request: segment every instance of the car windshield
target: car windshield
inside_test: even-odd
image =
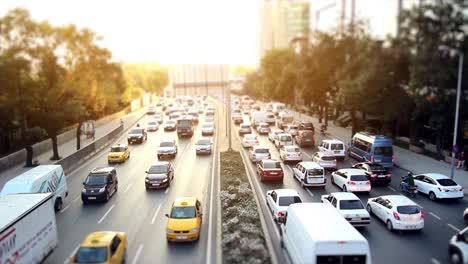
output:
[[[286,148],[286,151],[289,152],[300,152],[300,149],[298,148]]]
[[[195,207],[191,206],[186,206],[188,207],[173,207],[171,213],[170,218],[179,219],[195,218],[196,214],[196,210]]]
[[[167,171],[167,167],[169,166],[165,165],[157,165],[150,167],[150,168],[148,172],[150,174],[157,174],[166,173]]]
[[[293,126],[289,126],[290,131],[292,129],[293,130],[297,130],[298,128],[299,127],[295,125]]]
[[[241,125],[242,130],[243,129],[247,129],[251,127],[248,125]]]
[[[199,145],[208,145],[210,144],[210,140],[208,139],[199,139],[197,143]]]
[[[107,175],[89,175],[86,179],[85,184],[88,185],[106,185]]]
[[[125,148],[123,147],[111,147],[111,152],[124,152],[125,150]]]
[[[152,125],[157,125],[157,123],[155,122],[150,122],[147,124],[151,126]]]
[[[303,132],[302,135],[304,137],[312,137],[313,136],[313,132],[307,131],[308,132]]]
[[[268,169],[272,169],[281,168],[280,162],[264,162],[263,167],[264,165],[264,168]]]
[[[283,141],[292,141],[291,137],[289,136],[281,136],[280,140]]]
[[[139,128],[134,128],[136,129],[132,129],[130,132],[130,134],[142,134],[143,129]]]
[[[212,128],[213,126],[213,124],[208,124],[210,123],[206,124],[203,124],[203,128]]]
[[[166,124],[170,125],[175,124],[175,121],[171,120],[167,120],[169,121],[166,121]]]
[[[263,148],[257,148],[259,149],[255,149],[255,153],[269,153],[269,149]]]
[[[173,147],[174,145],[174,143],[172,142],[161,142],[160,145],[160,147]]]
[[[324,156],[320,159],[326,161],[334,161],[335,159],[335,157],[333,156]]]
[[[340,209],[343,210],[364,209],[364,207],[360,200],[341,200],[340,203]]]
[[[313,128],[313,124],[311,123],[302,123],[302,126],[305,128]]]
[[[291,204],[298,203],[302,203],[302,202],[299,196],[286,196],[282,197],[279,197],[278,205],[281,206],[289,206]]]
[[[248,140],[255,140],[256,138],[256,136],[252,135],[254,136],[245,136],[245,139]]]
[[[386,171],[385,167],[384,167],[380,164],[369,164],[370,170],[373,172],[377,172]]]
[[[457,183],[450,179],[440,179],[436,181],[442,186],[457,186]]]
[[[407,206],[397,206],[397,212],[403,214],[416,214],[420,213],[420,209],[416,206],[413,206],[409,205]]]
[[[392,156],[393,154],[393,150],[392,146],[387,146],[383,147],[375,147],[374,152],[375,155]]]
[[[342,144],[331,144],[330,148],[332,149],[330,150],[342,150],[344,149],[344,145]]]
[[[78,263],[99,263],[106,262],[107,260],[107,247],[80,247],[75,256],[74,262]]]
[[[353,181],[368,181],[369,179],[367,175],[351,175],[350,180]]]
[[[307,172],[308,175],[311,176],[323,176],[324,174],[324,173],[323,169],[309,169]]]

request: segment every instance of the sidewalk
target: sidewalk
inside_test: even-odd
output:
[[[395,165],[401,169],[413,172],[414,174],[429,173],[427,172],[438,173],[450,176],[451,170],[451,164],[428,157],[397,146],[393,146],[395,159]],[[330,121],[327,128],[327,135],[334,138],[341,140],[347,145],[351,140],[351,129],[336,126]],[[459,184],[465,188],[465,194],[468,195],[468,171],[462,170],[455,170],[454,180]],[[290,111],[293,113],[295,119],[301,120],[305,120],[313,122],[315,127],[319,128],[318,118],[312,117],[294,111]]]
[[[7,181],[24,172],[32,168],[25,168],[23,163],[10,169],[4,171],[0,173],[0,190]],[[146,110],[146,107],[143,108],[128,114],[122,117],[122,119],[124,122],[124,130],[128,129],[131,126],[141,117]],[[110,122],[100,126],[96,128],[95,139],[98,139],[104,135],[105,135],[120,125],[120,121],[121,120],[117,119]],[[63,158],[75,152],[76,150],[76,138],[75,138],[58,146],[59,155]],[[54,163],[56,161],[51,161],[50,158],[53,154],[53,150],[51,150],[34,157],[33,160],[38,160],[40,165],[45,165]],[[95,141],[91,139],[87,139],[83,135],[81,138],[81,147],[83,148]]]

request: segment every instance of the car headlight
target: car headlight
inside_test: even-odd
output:
[[[167,228],[166,227],[166,232],[169,233],[174,233],[174,230]]]
[[[104,192],[105,191],[105,187],[104,187],[100,189],[99,188],[99,192]]]
[[[149,182],[149,179],[147,178],[145,178],[145,182]]]
[[[194,228],[189,231],[191,233],[196,233],[200,230],[198,228]]]
[[[166,178],[161,181],[163,182],[167,182],[169,180]]]
[[[82,189],[81,193],[82,191],[82,193],[86,193],[86,189]]]

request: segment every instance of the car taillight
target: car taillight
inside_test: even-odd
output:
[[[392,156],[392,163],[395,163],[395,158],[396,157]]]
[[[370,162],[374,162],[375,160],[373,154],[370,159]]]
[[[366,181],[366,185],[370,185],[370,181]]]
[[[378,175],[374,174],[370,174],[371,179],[372,178],[374,178]]]
[[[264,171],[262,172],[263,176],[268,176],[268,172],[266,171]]]
[[[438,186],[438,190],[441,192],[447,192],[450,190],[443,189],[439,187]]]
[[[396,220],[400,220],[400,216],[399,215],[397,212],[393,212],[393,215]]]
[[[460,191],[464,191],[464,190],[463,186],[460,190]]]
[[[353,185],[355,185],[357,183],[353,181],[349,181],[348,184]]]
[[[393,175],[389,173],[388,175],[387,173],[387,178],[391,178],[392,176]]]
[[[278,212],[278,217],[283,217],[284,215],[284,213],[280,212]]]
[[[280,171],[280,176],[283,176],[284,174],[283,170]]]
[[[421,218],[424,219],[425,217],[425,213],[421,211]]]

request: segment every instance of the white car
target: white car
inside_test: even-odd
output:
[[[196,149],[196,153],[197,155],[202,154],[211,154],[212,152],[212,143],[210,139],[211,138],[205,137],[200,137],[195,144]]]
[[[340,213],[351,225],[356,226],[366,226],[370,224],[370,216],[359,198],[355,194],[346,192],[335,192],[330,194],[321,196],[322,203],[328,204],[332,206],[337,209]]]
[[[158,122],[154,121],[149,121],[147,125],[147,131],[157,131],[159,129],[159,125]]]
[[[450,239],[449,244],[449,256],[451,263],[468,263],[468,226],[461,231],[456,234]]]
[[[270,128],[268,124],[266,123],[260,123],[257,127],[256,129],[259,134],[268,134],[270,132]]]
[[[270,131],[268,135],[268,139],[272,142],[275,142],[276,138],[277,140],[278,134],[280,134],[284,133],[284,131],[280,129],[274,129],[270,130]]]
[[[385,223],[387,227],[390,231],[395,230],[421,230],[424,226],[424,214],[420,209],[418,205],[404,195],[388,195],[373,198],[369,198],[366,207],[369,214],[374,215]]]
[[[336,159],[332,153],[328,151],[318,151],[320,152],[316,152],[312,157],[312,161],[316,162],[326,169],[330,169],[335,170],[337,167],[337,163]]]
[[[324,139],[318,147],[319,151],[328,151],[332,152],[335,157],[344,160],[344,158],[346,154],[346,150],[345,145],[342,141],[335,139]]]
[[[283,134],[278,134],[278,136],[276,140],[275,141],[275,146],[278,150],[281,146],[291,145],[292,147],[293,143],[293,139],[291,135],[286,133],[281,133]]]
[[[295,146],[291,146],[287,145],[289,146],[281,146],[280,151],[279,149],[280,157],[284,162],[289,161],[295,161],[299,162],[303,160],[303,155],[299,147]]]
[[[316,186],[320,186],[325,188],[327,179],[326,178],[325,171],[323,167],[322,167],[316,162],[307,161],[305,162],[299,162],[293,169],[293,176],[301,183],[301,187],[308,186],[306,187]]]
[[[355,169],[341,169],[332,173],[331,178],[332,183],[336,185],[341,188],[345,192],[371,192],[371,186],[369,177],[363,170]]]
[[[261,146],[254,146],[249,152],[249,158],[252,162],[256,162],[265,159],[271,159],[271,155],[269,150],[267,147]]]
[[[202,133],[203,137],[205,135],[213,135],[214,133],[215,127],[214,122],[205,122],[202,126],[201,131],[202,129]]]
[[[164,125],[164,131],[175,131],[177,127],[177,124],[175,120],[167,120]]]
[[[173,158],[175,158],[178,150],[177,145],[174,139],[162,139],[160,142],[157,152],[157,156],[159,160],[160,159],[164,157],[169,156]]]
[[[299,126],[295,124],[290,124],[286,125],[285,133],[286,132],[292,135],[292,136],[296,136],[299,128]]]
[[[458,184],[450,178],[444,175],[436,173],[427,173],[414,176],[414,181],[417,188],[418,192],[423,193],[428,195],[431,200],[444,199],[462,199],[464,196],[464,188]]]
[[[247,123],[241,123],[239,127],[238,134],[241,136],[245,134],[251,134],[252,132],[251,125]]]
[[[245,148],[252,147],[258,145],[259,145],[258,137],[256,135],[252,134],[246,134],[242,139],[242,146]]]
[[[164,123],[163,122],[163,118],[162,114],[158,113],[153,116],[153,120],[159,123],[160,124]]]
[[[266,196],[266,201],[267,205],[271,212],[275,221],[280,217],[283,217],[285,214],[289,205],[296,203],[303,203],[297,191],[292,189],[277,189],[275,190],[271,190],[267,191]]]

